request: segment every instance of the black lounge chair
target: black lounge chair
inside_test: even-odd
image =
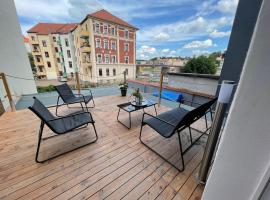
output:
[[[36,98],[34,96],[34,101],[33,105],[28,108],[35,113],[41,120],[40,128],[39,131],[38,142],[35,160],[38,163],[42,163],[49,160],[64,154],[82,147],[95,142],[97,141],[98,137],[94,123],[95,123],[90,112],[79,112],[75,113],[62,117],[57,117],[53,116],[49,110]],[[87,127],[87,126],[90,122],[93,126],[96,138],[95,139],[95,140],[76,148],[56,156],[49,158],[45,160],[39,161],[38,158],[41,142],[41,140],[47,139],[49,138],[42,138],[43,129],[45,124],[55,133],[58,135],[64,134],[83,128]],[[56,136],[51,136],[54,137]]]
[[[70,104],[80,103],[82,110],[84,110],[83,104],[81,103],[84,103],[87,111],[88,111],[88,108],[92,108],[96,106],[95,105],[93,97],[91,90],[89,90],[90,94],[89,95],[75,94],[72,91],[69,86],[65,83],[57,86],[55,86],[55,88],[59,95],[57,101],[56,110],[56,114],[57,116],[58,107],[60,106],[59,104],[60,96],[63,101],[65,103],[63,104],[68,106]],[[91,107],[87,107],[87,104],[91,101],[93,102],[93,106]]]
[[[148,113],[144,113],[143,115],[140,132],[140,136],[139,137],[141,142],[147,147],[154,152],[181,172],[184,171],[185,167],[183,156],[208,130],[212,127],[208,127],[206,116],[207,112],[212,112],[211,107],[217,99],[216,98],[205,103],[190,111],[180,107],[171,110],[163,113],[157,116],[154,116]],[[143,142],[142,137],[142,129],[144,125],[148,125],[158,133],[165,138],[169,138],[173,136],[177,132],[178,136],[178,140],[180,149],[180,157],[182,164],[182,168],[179,168],[161,155],[156,151]],[[191,132],[192,127],[189,127],[196,121],[205,115],[206,131],[198,131],[202,134],[194,140],[193,140]],[[189,129],[190,142],[191,144],[184,150],[183,150],[181,141],[181,137],[180,132],[187,128]],[[145,115],[150,116],[146,120]],[[212,113],[211,116],[212,119]]]

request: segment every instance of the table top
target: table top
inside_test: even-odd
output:
[[[142,106],[134,106],[131,102],[123,103],[118,105],[116,105],[120,108],[128,112],[132,112],[135,111],[149,107],[156,105],[157,103],[153,101],[145,99],[144,101],[143,99],[143,104],[146,104]]]

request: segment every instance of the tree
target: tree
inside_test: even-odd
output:
[[[214,58],[210,57],[202,56],[198,56],[200,57],[190,59],[186,64],[183,69],[184,72],[186,73],[190,73],[207,74],[215,74],[217,70],[217,66]]]
[[[32,54],[30,53],[28,53],[28,57],[30,62],[31,68],[34,75],[38,72],[37,71],[36,67],[34,63],[34,59]]]

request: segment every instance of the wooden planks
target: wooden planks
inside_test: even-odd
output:
[[[117,111],[117,104],[125,102],[127,98],[112,96],[96,98],[96,108],[90,110],[95,120],[99,139],[96,143],[77,150],[43,164],[34,163],[34,156],[36,148],[37,136],[40,120],[28,110],[6,113],[0,117],[0,199],[92,199],[181,199],[185,200],[192,199],[200,199],[203,191],[202,187],[197,185],[194,177],[198,169],[203,149],[203,143],[194,146],[185,156],[186,168],[184,172],[180,173],[165,161],[141,144],[138,138],[139,134],[139,128],[142,112],[132,113],[132,129],[128,130],[116,121]],[[52,155],[84,143],[87,140],[92,138],[93,131],[91,125],[72,135],[66,135],[46,140],[42,148],[44,155]],[[172,162],[179,164],[179,157],[176,139],[165,140],[157,136],[150,128],[144,127],[144,140],[152,147],[158,150],[165,156],[169,157]],[[64,114],[71,111],[64,106],[59,109]],[[50,130],[45,129],[45,136],[53,135]],[[169,109],[161,106],[158,111],[160,113]],[[147,112],[154,113],[150,107]],[[200,121],[196,126],[202,126]],[[189,141],[185,141],[186,146]]]

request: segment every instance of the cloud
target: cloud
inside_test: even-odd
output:
[[[159,33],[158,35],[154,36],[154,39],[158,41],[165,41],[169,39],[171,37],[166,33],[161,33],[163,32]]]
[[[195,39],[195,38],[203,36],[208,36],[210,32],[212,32],[217,29],[225,27],[230,26],[232,22],[232,18],[222,17],[214,19],[207,19],[203,17],[196,17],[198,18],[187,20],[183,20],[172,23],[167,24],[163,24],[145,28],[138,32],[138,41],[142,43],[146,42],[150,45],[155,43],[157,42],[153,41],[153,38],[163,36],[167,36],[162,38],[166,38],[166,41],[183,41]],[[158,33],[163,33],[162,35],[158,34],[159,35],[155,35]],[[161,42],[165,42],[163,41],[158,41]]]
[[[229,13],[234,14],[236,10],[238,4],[238,0],[220,0],[217,4],[216,9],[221,12],[224,13]]]
[[[211,54],[210,53],[209,51],[205,50],[193,50],[192,53],[194,56],[207,55]]]
[[[149,46],[145,45],[141,46],[140,48],[138,48],[136,53],[137,53],[138,58],[143,59],[149,59],[154,57],[158,55],[157,52],[156,48],[154,47]]]
[[[169,53],[170,51],[170,49],[164,49],[160,52],[165,53]]]
[[[205,48],[214,47],[216,46],[211,39],[206,39],[208,40],[201,41],[195,40],[197,41],[193,41],[183,46],[183,48],[188,49],[194,49]]]
[[[220,38],[230,36],[231,32],[232,31],[227,31],[223,32],[221,31],[215,30],[209,34],[210,37],[215,38]]]

